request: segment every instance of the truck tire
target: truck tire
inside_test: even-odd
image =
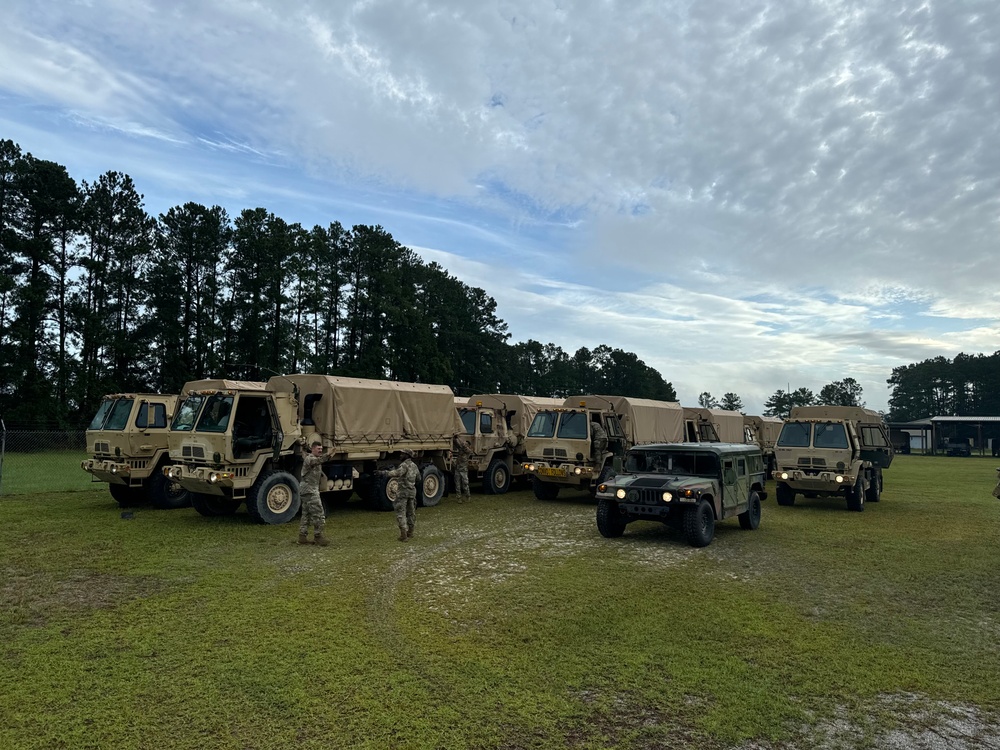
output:
[[[299,511],[301,504],[298,481],[292,474],[282,471],[268,471],[264,470],[259,476],[251,488],[246,499],[247,510],[252,519],[258,523],[276,525],[290,522]]]
[[[483,477],[483,489],[486,494],[493,494],[495,495],[504,494],[508,491],[511,480],[511,473],[505,461],[500,458],[495,458],[489,465],[485,475]]]
[[[848,510],[855,512],[861,512],[864,510],[865,498],[865,492],[863,488],[863,477],[859,476],[853,488],[848,491],[847,498],[847,504]]]
[[[150,477],[147,485],[149,497],[154,507],[160,509],[176,509],[192,506],[191,493],[180,485],[167,477],[157,469]]]
[[[241,501],[231,499],[202,493],[190,493],[190,502],[193,508],[200,514],[205,517],[218,517],[234,515],[239,506]]]
[[[738,515],[738,518],[741,528],[745,530],[755,530],[759,527],[761,516],[761,503],[760,498],[757,492],[751,492],[749,499],[749,505],[747,511]]]
[[[881,470],[876,469],[870,479],[869,489],[866,494],[865,499],[867,502],[876,503],[880,501],[881,489],[882,481]]]
[[[793,490],[786,484],[779,482],[776,486],[776,500],[778,505],[783,506],[792,506],[795,502],[795,491]]]
[[[537,477],[533,477],[532,487],[536,498],[540,500],[553,500],[557,498],[559,493],[560,487],[556,484],[544,482]]]
[[[627,521],[623,516],[620,511],[617,503],[604,499],[599,500],[596,514],[597,526],[599,531],[604,538],[616,538],[622,536],[627,526]]]
[[[389,477],[382,474],[376,474],[371,493],[369,503],[374,510],[384,512],[394,511],[394,502],[398,488],[398,481],[393,477]]]
[[[711,503],[706,499],[702,499],[693,507],[686,510],[683,517],[683,525],[685,536],[689,544],[694,547],[704,547],[711,543],[714,536],[714,513]]]
[[[421,478],[421,487],[418,487],[418,498],[422,507],[433,507],[440,503],[445,490],[445,480],[443,474],[434,464],[426,466],[422,471]]]
[[[126,508],[138,506],[142,503],[143,497],[141,490],[124,485],[118,484],[108,484],[110,496],[116,501],[120,508]]]

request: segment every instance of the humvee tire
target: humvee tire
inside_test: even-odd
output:
[[[265,471],[261,472],[248,494],[246,500],[247,510],[252,519],[258,523],[275,525],[287,523],[293,519],[300,509],[299,482],[292,474],[282,471]]]
[[[621,514],[617,503],[609,500],[602,499],[598,503],[596,514],[597,526],[599,531],[604,538],[612,538],[621,537],[626,529],[627,523],[626,519]]]
[[[704,547],[711,543],[714,536],[714,513],[711,503],[706,499],[701,499],[693,508],[689,508],[685,511],[683,524],[685,536],[689,544],[694,547]]]
[[[121,508],[125,508],[134,507],[141,504],[144,498],[142,491],[138,488],[132,488],[125,485],[117,484],[108,484],[109,493]]]
[[[786,484],[779,482],[776,486],[776,500],[778,505],[783,506],[794,506],[796,493]]]
[[[533,477],[533,491],[537,499],[542,500],[555,500],[558,496],[560,487],[556,484],[543,482],[537,477]]]
[[[161,471],[157,470],[152,473],[148,481],[148,495],[154,507],[165,510],[189,507],[192,503],[191,494],[179,484],[166,477]]]
[[[193,508],[200,514],[206,517],[218,517],[231,515],[235,514],[241,502],[237,500],[200,493],[190,493],[190,501]]]
[[[747,511],[738,515],[738,519],[741,527],[745,530],[755,530],[759,527],[761,516],[761,502],[757,492],[751,492],[749,499],[749,506]]]
[[[859,476],[853,488],[848,490],[847,499],[847,504],[848,510],[861,513],[864,509],[865,497],[865,493],[863,489],[863,477]]]
[[[445,480],[443,475],[437,467],[432,464],[427,466],[422,470],[421,477],[421,484],[418,488],[418,498],[422,507],[432,507],[439,504],[444,493],[445,487]]]
[[[510,470],[504,460],[496,457],[489,465],[482,481],[483,489],[486,494],[503,494],[507,492],[509,488],[511,480],[511,475]]]

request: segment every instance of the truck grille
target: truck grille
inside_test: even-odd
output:
[[[798,466],[806,468],[812,467],[823,468],[827,467],[825,458],[819,457],[800,457],[798,461]]]
[[[129,466],[132,470],[143,470],[147,469],[149,463],[149,459],[128,459],[127,462]]]
[[[543,457],[548,458],[561,458],[565,459],[567,456],[567,451],[562,448],[543,448]]]
[[[104,441],[100,441],[95,443],[95,453],[110,454],[111,450],[109,442]]]
[[[182,454],[183,458],[204,459],[205,455],[204,448],[201,446],[195,446],[185,445],[182,449]]]

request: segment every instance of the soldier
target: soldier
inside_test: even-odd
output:
[[[330,454],[323,456],[323,446],[321,442],[315,440],[310,447],[310,453],[304,457],[300,481],[301,517],[298,540],[298,544],[307,544],[314,543],[320,546],[328,546],[329,540],[324,536],[325,516],[325,511],[321,501],[319,487],[322,474],[322,464],[330,459]],[[308,529],[311,524],[314,529],[314,539],[312,543],[308,538]]]
[[[608,438],[607,433],[598,420],[594,419],[591,423],[592,458],[594,462],[601,462],[608,445]]]
[[[471,501],[468,473],[468,461],[472,450],[468,440],[461,436],[456,436],[454,442],[454,480],[456,492],[458,496],[457,503],[462,503]]]
[[[400,531],[399,541],[405,542],[412,537],[415,524],[416,494],[416,488],[420,475],[420,470],[412,459],[414,453],[408,449],[404,449],[400,451],[405,460],[396,469],[379,472],[386,476],[398,478],[396,497],[393,503],[397,521]]]

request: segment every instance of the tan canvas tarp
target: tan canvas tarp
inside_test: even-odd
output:
[[[303,417],[307,395],[321,393],[321,398],[312,403],[312,416],[318,432],[337,443],[389,443],[430,444],[422,447],[450,447],[453,436],[464,432],[456,407],[453,393],[448,386],[317,375],[300,374],[272,378],[268,383],[268,390],[288,391],[292,382],[299,388],[299,419]]]
[[[880,423],[884,420],[878,412],[860,407],[854,407],[821,405],[819,406],[801,406],[792,408],[789,419],[825,419],[842,420],[860,423]]]
[[[510,423],[512,435],[520,441],[524,438],[537,412],[548,407],[562,406],[563,400],[548,398],[509,394],[482,394],[471,396],[463,406],[474,407],[479,403],[484,407],[513,413]]]
[[[769,449],[773,448],[784,424],[783,420],[777,417],[748,415],[744,417],[744,423],[752,428],[756,442],[763,449]]]
[[[262,382],[222,379],[201,379],[203,380],[188,381],[183,387],[180,395],[185,396],[189,391],[214,390],[265,390],[266,384]]]
[[[587,408],[611,409],[618,414],[628,442],[633,445],[682,441],[684,436],[683,409],[679,403],[618,396],[583,395],[568,397],[564,402],[565,407],[579,408],[581,402],[586,403]]]
[[[684,407],[684,411],[688,418],[706,420],[714,426],[720,441],[726,443],[745,443],[744,423],[742,414],[735,411],[715,409],[700,407]]]

